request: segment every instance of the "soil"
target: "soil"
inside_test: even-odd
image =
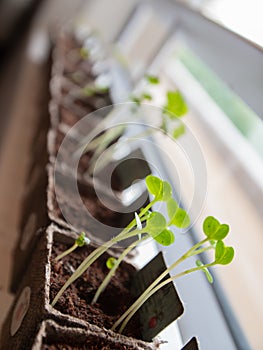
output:
[[[66,290],[54,307],[59,311],[76,317],[98,326],[110,329],[115,322],[126,310],[133,303],[134,299],[130,292],[132,280],[132,278],[136,270],[132,265],[122,262],[120,266],[96,304],[92,305],[90,304],[99,286],[109,271],[106,266],[106,261],[109,255],[105,254],[93,263],[89,269]],[[94,249],[91,246],[79,248],[72,253],[63,258],[63,260],[58,262],[54,260],[56,256],[67,249],[68,247],[60,243],[55,243],[53,247],[52,256],[52,267],[50,285],[50,299],[53,300],[56,294],[79,265]],[[137,313],[131,320],[124,331],[125,335],[141,339],[141,331]]]
[[[73,153],[76,151],[77,147],[77,141],[73,139],[68,139],[67,144],[67,148],[64,147],[65,151],[66,152],[60,153],[60,154],[65,162],[69,164],[70,166],[69,161],[71,158]],[[86,173],[89,167],[89,162],[93,154],[93,152],[88,151],[90,152],[85,153],[80,157],[78,165],[78,174],[83,175]],[[113,171],[111,178],[111,188],[115,191],[120,191],[124,189],[122,185],[123,180],[119,177],[118,171]],[[55,146],[55,154],[57,154],[66,134],[57,129],[56,135]],[[109,169],[107,168],[102,170],[102,172],[108,171]],[[113,140],[110,145],[111,145],[118,140]],[[67,111],[66,109],[63,110]]]
[[[87,114],[102,107],[113,104],[108,92],[98,92],[91,96],[87,96],[84,94],[82,89],[89,84],[92,84],[96,78],[96,76],[92,71],[93,63],[88,58],[82,58],[80,54],[80,49],[82,48],[82,44],[76,40],[76,39],[71,33],[65,33],[58,42],[57,47],[59,54],[58,60],[63,68],[63,77],[61,81],[61,91],[63,95],[71,98],[73,103],[81,107],[87,108]]]
[[[76,72],[80,65],[85,72],[91,76],[93,76],[91,69],[92,65],[90,61],[82,58],[80,54],[80,50],[82,46],[80,42],[78,42],[72,33],[68,32],[61,36],[57,43],[57,47],[60,54],[60,58],[62,61],[64,68],[64,74],[70,74]]]
[[[91,112],[106,106],[112,105],[112,102],[109,95],[109,92],[97,92],[90,96],[85,95],[81,87],[76,86],[65,79],[64,78],[61,84],[61,92],[64,97],[70,97],[73,103],[83,108],[88,109],[87,114]],[[87,85],[87,84],[92,81],[86,81],[86,84],[83,85],[83,87]]]
[[[63,123],[71,127],[75,125],[83,116],[80,116],[75,113],[68,108],[66,108],[60,105],[59,118],[60,123]],[[87,107],[87,105],[85,109],[86,111],[86,115],[90,114],[93,110],[91,107]]]
[[[119,213],[113,211],[103,205],[95,195],[82,195],[81,193],[81,198],[84,204],[88,210],[88,213],[99,221],[103,223],[112,227],[119,227]],[[85,211],[85,215],[83,218],[83,223],[79,209],[75,204],[74,206],[74,198],[70,197],[70,194],[66,195],[62,188],[61,191],[57,186],[56,191],[56,198],[58,198],[60,205],[62,205],[66,213],[68,208],[69,214],[71,218],[75,217],[81,227],[87,227],[87,214]],[[64,220],[63,216],[54,195],[53,200],[54,211],[57,217]]]
[[[67,148],[65,147],[62,149],[65,151],[60,150],[60,157],[62,156],[63,160],[65,163],[69,163],[69,161],[72,157],[77,148],[76,143],[77,145],[77,141],[72,139],[68,139],[70,138],[68,136],[67,143]],[[93,152],[87,152],[82,155],[79,160],[78,167],[78,173],[82,175],[86,172],[89,166],[89,162],[91,157],[92,157]],[[58,130],[56,134],[55,147],[55,154],[57,154],[62,143],[66,135],[62,132]]]

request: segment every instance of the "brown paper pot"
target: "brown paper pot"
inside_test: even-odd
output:
[[[110,96],[110,90],[105,90],[105,92],[93,92],[89,95],[90,93],[86,91],[84,86],[82,87],[73,82],[65,76],[60,76],[56,75],[52,78],[54,78],[56,82],[52,89],[52,97],[59,102],[64,101],[65,104],[72,107],[72,111],[73,109],[79,107],[88,112],[86,114],[101,108],[112,105],[112,100]],[[87,81],[86,85],[95,86],[95,79],[93,80]]]
[[[111,326],[132,302],[129,284],[135,271],[134,267],[124,261],[96,305],[92,306],[90,302],[98,286],[108,271],[105,263],[109,255],[105,255],[101,258],[86,271],[84,275],[74,282],[64,293],[54,308],[50,304],[50,294],[52,299],[68,277],[72,274],[72,270],[78,266],[82,258],[88,255],[90,247],[79,248],[69,256],[68,261],[64,257],[63,262],[54,262],[54,259],[60,251],[72,245],[76,234],[62,231],[52,224],[40,238],[32,257],[30,265],[22,281],[19,291],[2,329],[1,349],[21,349],[21,344],[25,344],[34,339],[42,321],[48,319],[53,319],[60,325],[85,329],[90,328],[90,324],[95,324],[99,333],[105,334],[105,328],[110,328]],[[136,315],[126,329],[126,334],[140,337],[140,328]],[[107,335],[114,338],[116,334],[108,329]],[[146,348],[152,348],[152,343],[143,342]],[[127,341],[131,341],[129,337],[123,336]]]
[[[47,176],[45,168],[45,163],[41,165],[36,163],[29,178],[22,202],[22,213],[19,228],[19,233],[15,248],[13,252],[13,259],[10,283],[10,290],[13,294],[16,292],[23,275],[30,260],[34,248],[39,236],[50,221],[48,217],[47,208]]]
[[[129,350],[154,349],[158,344],[153,344],[151,348],[149,343],[145,348],[145,344],[138,341],[124,339],[121,335],[113,338],[110,334],[98,332],[96,328],[91,327],[84,330],[84,329],[64,327],[60,326],[53,321],[48,320],[42,323],[33,346],[32,350],[61,349],[65,349],[65,346],[68,350],[72,349],[77,350],[77,349],[102,350],[100,349],[109,350]],[[181,350],[197,350],[199,349],[196,338],[192,338]]]
[[[87,226],[91,232],[100,232],[93,237],[95,242],[100,243],[109,239],[116,227],[125,227],[129,221],[133,219],[133,212],[139,207],[144,206],[148,199],[147,193],[143,191],[140,196],[129,205],[124,207],[120,205],[119,201],[112,197],[112,193],[118,198],[120,194],[117,189],[123,190],[136,179],[143,178],[150,173],[150,170],[140,151],[139,149],[132,155],[136,158],[125,160],[113,171],[114,164],[111,162],[107,168],[107,174],[113,173],[112,179],[109,184],[103,184],[104,178],[103,176],[97,178],[97,187],[99,190],[99,194],[105,203],[101,203],[94,189],[92,180],[79,181],[79,192],[90,213],[89,217],[85,206],[76,202],[68,184],[72,183],[72,170],[69,162],[67,167],[68,153],[63,154],[60,170],[64,172],[59,175],[59,181],[62,186],[57,183],[57,192],[55,195],[54,188],[53,168],[50,164],[48,168],[48,175],[46,170],[47,156],[46,152],[42,151],[41,157],[38,157],[30,170],[26,186],[22,207],[22,213],[18,239],[14,253],[15,258],[13,264],[13,269],[10,288],[11,292],[16,292],[24,270],[29,260],[39,233],[41,233],[41,228],[46,227],[51,219],[65,228],[80,231],[87,231]],[[66,221],[58,206],[56,195],[65,205]],[[83,157],[80,164],[83,170],[88,159]],[[50,143],[54,145],[56,141],[51,139],[51,130],[49,137]],[[97,231],[98,223],[94,218],[107,226],[99,224],[100,228]],[[114,192],[109,193],[109,187],[113,187]],[[47,186],[49,176],[49,188],[47,193]],[[45,146],[41,143],[41,150]]]
[[[95,80],[99,78],[98,73],[95,73],[93,68],[94,62],[88,57],[81,57],[81,49],[84,43],[77,40],[72,30],[65,30],[61,32],[56,41],[56,46],[53,53],[52,79],[50,84],[51,94],[54,101],[67,107],[73,112],[75,113],[76,117],[81,117],[90,113],[100,108],[107,106],[112,105],[111,92],[109,90],[94,92],[87,92],[87,86],[94,86]],[[103,75],[107,71],[109,75],[109,67],[105,62]],[[99,58],[97,58],[95,63],[98,63]]]
[[[76,349],[102,350],[100,349],[109,350],[144,350],[157,349],[158,344],[146,344],[140,341],[114,334],[114,336],[109,332],[106,331],[102,332],[98,328],[91,325],[86,329],[64,327],[57,324],[53,321],[46,321],[41,324],[40,329],[33,346],[32,350],[61,349]]]
[[[79,232],[88,230],[92,235],[95,242],[99,244],[108,240],[113,236],[111,235],[119,231],[127,225],[134,217],[133,211],[128,207],[124,208],[120,202],[113,198],[102,183],[98,184],[95,191],[94,186],[90,183],[77,182],[77,188],[75,188],[75,183],[71,176],[67,176],[57,171],[54,178],[54,171],[51,165],[48,170],[49,174],[48,201],[48,213],[51,220],[65,228],[77,230]],[[148,198],[144,196],[137,199],[133,204],[136,209],[140,208],[147,202]]]
[[[54,164],[58,159],[64,168],[66,167],[72,171],[73,154],[79,149],[80,141],[84,139],[85,136],[97,126],[100,119],[98,115],[96,118],[86,118],[84,122],[82,122],[82,127],[72,131],[71,128],[81,117],[75,113],[65,106],[56,104],[53,100],[50,103],[50,109],[51,127],[48,133],[48,150],[50,162]],[[80,174],[87,170],[89,160],[92,155],[91,153],[84,153],[79,160],[79,170]],[[56,158],[59,151],[59,159]],[[62,148],[60,148],[63,141],[64,141]],[[65,142],[65,135],[67,137]]]
[[[76,72],[80,65],[82,69],[86,74],[84,81],[90,78],[94,80],[95,76],[92,70],[92,62],[88,59],[83,59],[80,52],[82,45],[79,40],[77,40],[72,28],[68,27],[64,27],[58,34],[55,39],[56,45],[53,54],[53,62],[54,60],[53,69],[56,71],[52,73],[58,72],[62,75],[67,75],[67,74]]]

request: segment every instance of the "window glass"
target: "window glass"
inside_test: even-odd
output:
[[[209,95],[228,117],[242,134],[253,146],[263,158],[263,121],[234,93],[230,89],[221,79],[214,74],[212,70],[207,67],[191,50],[185,47],[181,47],[177,52],[180,60],[183,64]]]

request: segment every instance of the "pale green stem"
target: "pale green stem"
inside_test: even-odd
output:
[[[61,259],[75,250],[78,246],[78,244],[76,243],[74,243],[73,246],[72,246],[68,249],[62,253],[58,255],[55,259],[55,261],[59,261]]]
[[[178,274],[167,279],[161,283],[159,284],[148,293],[132,311],[125,319],[121,326],[118,333],[122,333],[127,324],[133,316],[144,303],[155,293],[163,287],[169,283],[182,276],[201,270],[205,267],[206,268],[213,266],[215,263],[215,262],[208,264],[207,264],[201,267],[197,267],[186,270]]]
[[[51,306],[54,306],[60,297],[68,287],[88,269],[93,262],[97,259],[112,246],[117,243],[130,237],[137,235],[139,233],[143,233],[139,230],[132,231],[132,235],[128,234],[131,229],[136,225],[136,221],[134,218],[130,223],[120,234],[109,241],[102,246],[99,247],[95,250],[81,263],[77,269],[62,287],[52,302]],[[156,201],[154,200],[143,209],[139,215],[139,217],[143,217],[144,214],[153,206]]]
[[[90,175],[93,171],[97,160],[102,153],[109,145],[114,139],[121,135],[124,129],[124,126],[122,125],[117,127],[116,127],[113,129],[109,129],[105,134],[104,132],[104,137],[101,141],[89,162],[89,168],[88,172]]]
[[[116,111],[114,108],[110,113],[109,112],[105,118],[103,118],[103,120],[98,124],[101,125],[106,125],[104,126],[108,125],[109,121],[112,119],[116,118]],[[82,146],[88,143],[89,143],[90,136],[88,134],[88,136],[84,138],[81,142],[81,144]],[[117,114],[117,115],[120,114],[119,110]],[[101,136],[103,136],[102,134]],[[81,147],[80,148],[81,150]]]
[[[140,239],[134,242],[123,251],[116,261],[113,267],[109,272],[101,284],[96,293],[92,301],[92,304],[96,303],[98,299],[101,294],[105,289],[109,283],[111,279],[115,273],[120,264],[126,255],[135,247],[141,242],[148,238],[148,236],[147,236],[142,239]]]
[[[96,136],[95,137],[92,141],[89,140],[89,136],[82,141],[78,148],[74,153],[74,155],[75,155],[79,154],[82,148],[84,150],[80,153],[84,153],[91,151],[98,148],[101,144],[106,145],[105,149],[110,142],[111,142],[122,133],[124,126],[120,125],[122,126],[117,126],[113,128],[106,130],[102,135]]]
[[[105,137],[105,134],[101,134],[103,135],[98,136],[90,142],[84,147],[83,152],[93,151],[91,150],[96,149]],[[77,151],[78,152],[80,149],[77,150]]]
[[[125,236],[127,232],[129,232],[133,227],[137,225],[136,220],[137,219],[133,219],[127,226],[116,238],[126,239],[122,237]],[[151,209],[151,208],[158,200],[153,199],[146,207],[142,209],[140,213],[137,215],[141,218],[143,218],[142,220],[143,222],[145,218],[142,217]]]
[[[131,136],[127,139],[129,140],[142,138],[147,136],[150,135],[155,132],[155,129],[151,128],[147,129],[149,130],[144,131],[133,136]]]
[[[107,143],[102,139],[100,141],[96,147],[96,151],[92,157],[90,161],[90,165],[88,171],[89,176],[93,173],[96,162],[102,152],[108,147],[110,143],[114,138]],[[157,130],[153,129],[149,129],[147,130],[142,132],[137,134],[138,135],[131,136],[124,141],[126,142],[131,142],[132,140],[142,138],[152,134]],[[107,155],[107,159],[97,168],[100,170],[104,167],[110,162],[112,158],[112,157],[109,155],[114,154],[115,150],[113,147],[110,152]],[[124,126],[122,130],[120,130],[120,134],[123,132]],[[115,137],[119,136],[117,133]],[[117,141],[118,144],[121,141]],[[167,134],[163,132],[162,130],[163,134]]]
[[[52,302],[51,305],[54,306],[58,300],[67,288],[78,278],[84,273],[91,264],[95,261],[105,252],[113,245],[115,244],[115,241],[110,240],[106,246],[104,244],[103,246],[98,248],[94,251],[83,261],[72,275],[61,288]]]
[[[204,244],[204,243],[208,241],[208,237],[192,247],[175,262],[168,268],[158,277],[156,279],[141,295],[131,306],[130,308],[126,310],[124,314],[116,321],[111,330],[115,330],[121,323],[129,314],[141,301],[162,279],[166,277],[169,272],[182,262],[189,257],[189,253],[190,254],[200,246]]]
[[[195,255],[197,255],[215,248],[214,246],[209,246],[204,248],[198,249],[189,254],[189,257]]]
[[[92,160],[87,171],[90,176],[94,173],[95,166],[96,164],[96,171],[97,173],[107,166],[107,164],[109,164],[113,158],[111,157],[114,155],[115,151],[115,146],[113,146],[111,147],[106,149],[104,155],[102,159],[100,159],[99,163],[96,163],[97,158],[96,158],[93,163]]]

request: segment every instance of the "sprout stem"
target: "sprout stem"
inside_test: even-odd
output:
[[[92,301],[92,304],[96,303],[98,299],[101,294],[105,289],[109,283],[112,277],[115,273],[120,264],[126,255],[135,247],[141,242],[149,237],[147,236],[142,239],[140,239],[134,242],[129,246],[125,249],[116,261],[113,268],[110,270],[106,277],[101,284],[96,293]]]
[[[133,316],[144,303],[155,293],[163,287],[169,283],[180,277],[191,273],[197,271],[201,270],[205,267],[206,268],[210,267],[214,265],[214,262],[209,264],[204,265],[201,267],[197,267],[186,270],[176,275],[169,278],[162,282],[154,288],[142,298],[140,302],[137,304],[135,308],[133,308],[125,319],[121,326],[118,333],[122,333],[127,324]],[[116,328],[111,328],[114,329]]]
[[[150,291],[164,278],[166,277],[168,273],[172,270],[178,265],[189,257],[191,253],[206,242],[208,241],[208,238],[205,238],[205,239],[195,245],[191,248],[177,260],[168,268],[158,277],[156,279],[141,295],[131,306],[128,310],[126,310],[124,314],[116,321],[111,330],[115,330],[120,324],[129,314],[135,308],[136,308],[139,303],[143,300],[145,296],[147,296]]]
[[[61,288],[52,302],[51,305],[54,306],[60,297],[68,287],[88,269],[91,265],[94,262],[105,252],[111,247],[115,244],[121,241],[139,234],[144,232],[141,230],[134,229],[130,234],[131,229],[136,225],[136,221],[134,218],[127,227],[118,235],[107,242],[102,246],[101,246],[96,249],[83,261],[72,275]],[[143,217],[148,210],[154,205],[157,200],[154,199],[140,212],[139,217]]]
[[[71,247],[62,253],[58,255],[55,259],[55,261],[59,261],[61,259],[75,250],[78,246],[77,242],[76,244],[75,242]]]

